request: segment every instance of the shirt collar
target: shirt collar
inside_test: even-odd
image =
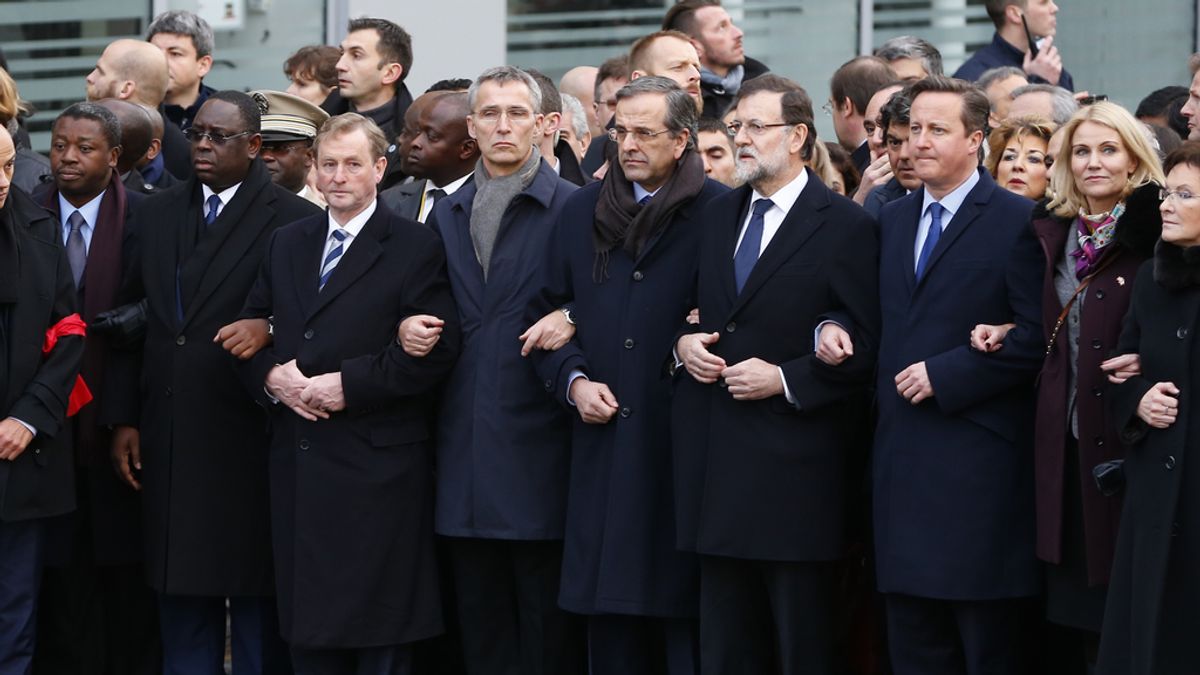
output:
[[[86,222],[86,227],[94,227],[97,220],[101,202],[107,190],[105,190],[84,205],[78,208],[68,202],[60,192],[58,195],[58,201],[60,212],[60,222],[65,228],[71,214],[77,210],[81,213]]]
[[[782,209],[784,213],[788,213],[807,185],[808,181],[808,172],[806,167],[791,181],[782,187],[769,197],[765,197],[756,189],[752,190],[751,203],[763,198],[769,198],[776,207]]]
[[[350,219],[346,224],[340,225],[336,222],[331,212],[328,213],[328,228],[327,237],[331,235],[334,230],[343,229],[347,231],[351,238],[357,237],[376,210],[377,204],[377,200],[372,200],[364,210]]]
[[[939,200],[934,199],[927,190],[923,188],[923,201],[921,215],[926,213],[930,204],[937,201],[947,213],[947,220],[953,217],[961,207],[967,196],[980,180],[978,169],[975,169],[963,183]]]
[[[651,192],[642,187],[637,181],[632,182],[635,202],[641,202],[642,199],[648,196],[653,197],[659,190]]]
[[[242,183],[240,182],[219,193],[214,192],[208,185],[202,184],[202,202],[207,210],[207,204],[210,197],[215,194],[220,198],[222,204],[221,209],[228,206]]]
[[[435,189],[440,189],[444,191],[447,196],[454,194],[459,189],[472,177],[473,172],[469,172],[463,176],[451,182],[444,186],[438,187],[433,184],[431,180],[427,180],[425,185],[424,192],[427,193]]]

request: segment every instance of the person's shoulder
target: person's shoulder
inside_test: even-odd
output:
[[[313,215],[319,215],[323,213],[322,209],[308,200],[276,184],[272,183],[269,187],[269,196],[274,199],[277,212],[282,216],[285,222],[290,222]]]

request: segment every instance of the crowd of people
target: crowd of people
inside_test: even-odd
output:
[[[896,38],[836,69],[822,107],[798,84],[745,55],[742,32],[717,0],[681,0],[624,55],[569,70],[559,81],[514,65],[450,74],[416,97],[404,83],[415,64],[410,34],[386,18],[353,18],[340,45],[303,46],[284,63],[288,90],[217,91],[203,83],[213,61],[213,30],[193,12],[172,10],[155,17],[144,40],[118,39],[104,47],[78,101],[53,120],[48,158],[32,151],[16,81],[0,73],[0,675],[215,675],[358,675],[1177,674],[1197,672],[1189,650],[1200,604],[1200,500],[1191,497],[1190,387],[1200,316],[1200,54],[1191,59],[1192,83],[1153,90],[1133,111],[1076,87],[1054,43],[1058,9],[1053,0],[985,0],[996,36],[949,78],[936,47],[915,35]],[[817,139],[815,106],[830,116],[837,139]]]

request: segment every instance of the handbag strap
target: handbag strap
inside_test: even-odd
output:
[[[1047,345],[1045,355],[1049,356],[1052,351],[1060,330],[1078,297],[1084,292],[1094,278],[1102,271],[1114,261],[1117,256],[1109,254],[1093,272],[1084,278],[1068,300],[1059,314]]]

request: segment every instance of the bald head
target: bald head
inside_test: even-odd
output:
[[[95,68],[86,78],[87,99],[94,101],[106,98],[114,98],[157,107],[165,97],[168,81],[167,61],[163,52],[152,44],[140,40],[120,39],[109,44],[97,61]]]
[[[560,80],[558,87],[561,93],[569,94],[578,99],[587,115],[588,123],[594,135],[597,131],[598,126],[594,106],[594,93],[598,68],[591,66],[580,66],[567,71]]]
[[[163,117],[156,107],[150,106],[143,104],[138,104],[146,113],[151,126],[151,141],[148,149],[140,159],[136,160],[135,167],[139,169],[153,161],[161,153],[161,144],[165,130]]]
[[[121,153],[118,158],[117,170],[122,175],[133,169],[150,148],[153,137],[153,131],[150,116],[145,109],[138,105],[117,99],[102,99],[95,103],[114,113],[120,123],[121,133]]]

